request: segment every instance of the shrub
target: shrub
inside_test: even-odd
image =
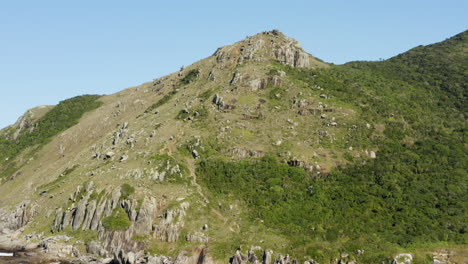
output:
[[[112,213],[112,215],[103,219],[102,224],[106,229],[111,230],[125,230],[130,227],[131,223],[126,213],[123,208],[119,207],[117,207]]]
[[[194,70],[190,70],[180,81],[181,84],[186,85],[196,80],[198,77],[200,73],[199,69],[192,69]]]
[[[126,199],[135,192],[135,188],[130,185],[126,183],[121,185],[121,199]]]

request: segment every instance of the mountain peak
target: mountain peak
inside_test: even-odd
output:
[[[320,61],[311,55],[305,52],[298,41],[285,35],[280,31],[274,28],[274,30],[262,32],[253,36],[249,36],[243,40],[231,45],[225,46],[218,49],[215,53],[216,58],[218,63],[222,63],[228,66],[239,64],[241,64],[245,61],[262,62],[270,62],[274,61],[294,67],[305,68],[325,67],[328,65]]]

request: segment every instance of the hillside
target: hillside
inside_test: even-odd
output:
[[[327,64],[305,52],[297,41],[275,30],[249,37],[232,45],[219,48],[213,55],[171,74],[112,95],[74,97],[29,119],[27,114],[15,125],[0,131],[0,216],[1,246],[36,248],[55,259],[69,258],[86,263],[226,263],[309,263],[398,263],[410,259],[415,263],[466,263],[468,205],[467,148],[465,140],[468,50],[466,31],[443,42],[416,48],[385,61],[373,62],[353,62],[337,66]]]

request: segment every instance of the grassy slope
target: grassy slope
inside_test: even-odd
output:
[[[46,144],[55,136],[64,131],[68,128],[78,123],[81,116],[85,113],[98,107],[102,104],[97,99],[101,96],[95,95],[83,95],[62,101],[48,112],[35,123],[36,128],[31,132],[23,131],[16,140],[11,140],[5,137],[0,137],[0,178],[6,177],[16,170],[15,157],[28,148],[32,148],[32,153],[42,146]]]

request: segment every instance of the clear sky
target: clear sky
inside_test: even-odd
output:
[[[438,42],[468,29],[468,0],[336,0],[308,1],[290,0],[286,1],[266,0],[209,1],[199,0],[157,1],[105,1],[101,0],[59,1],[5,1],[0,1],[0,128],[15,122],[17,118],[29,108],[39,105],[56,104],[61,100],[83,94],[110,94],[178,70],[181,65],[187,65],[211,55],[220,46],[231,44],[256,33],[277,28],[289,36],[299,40],[306,51],[328,62],[339,64],[354,60],[375,60],[391,57],[418,45]]]

